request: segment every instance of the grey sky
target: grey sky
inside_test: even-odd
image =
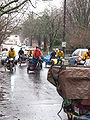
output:
[[[62,1],[64,0],[52,0],[48,1],[50,0],[45,1],[39,0],[37,1],[36,2],[36,8],[30,7],[31,10],[35,12],[35,13],[44,11],[45,8],[51,9],[49,8],[54,7],[60,8],[62,5]],[[32,2],[35,6],[35,0],[32,0]]]

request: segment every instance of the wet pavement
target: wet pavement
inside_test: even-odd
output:
[[[61,120],[57,114],[61,107],[62,101],[62,99],[58,94],[55,87],[48,82],[47,80],[47,76],[48,68],[44,68],[40,71],[42,72],[27,74],[27,69],[26,65],[22,65],[21,67],[18,65],[17,64],[16,70],[17,71],[12,74],[8,71],[5,73],[0,72],[0,110],[0,120]],[[62,120],[67,120],[66,114],[62,111],[60,115],[61,115]],[[4,68],[3,70],[0,71],[4,71]]]
[[[47,73],[48,69],[43,68],[43,70],[39,73],[33,73],[27,74],[26,70],[26,66],[20,66],[22,67],[17,66],[17,69],[15,73],[11,74],[8,72],[6,73],[7,77],[7,80],[3,75],[3,79],[4,80],[0,79],[0,120],[50,120],[59,120],[61,119],[57,116],[57,112],[59,111],[62,101],[62,98],[57,94],[56,89],[55,87],[50,84],[47,80]],[[62,110],[61,117],[66,120],[66,116]]]

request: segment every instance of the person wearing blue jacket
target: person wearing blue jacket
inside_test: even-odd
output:
[[[55,58],[56,54],[55,50],[53,50],[50,55],[50,59],[51,59]]]

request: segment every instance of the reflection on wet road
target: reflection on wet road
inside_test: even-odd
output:
[[[21,66],[21,67],[17,65],[17,68],[15,73],[11,74],[8,71],[6,74],[8,79],[3,79],[3,81],[0,81],[0,102],[0,120],[60,120],[60,119],[57,115],[57,114],[60,109],[62,103],[62,99],[58,94],[56,91],[56,88],[47,81],[47,75],[48,69],[44,68],[43,69],[40,73],[35,73],[27,74],[26,66]],[[61,116],[63,119],[61,120],[66,120],[66,116],[64,112],[62,111]],[[3,85],[3,89],[2,87]]]

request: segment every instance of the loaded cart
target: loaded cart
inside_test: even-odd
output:
[[[54,85],[56,87],[57,91],[59,94],[63,99],[62,107],[59,112],[58,114],[60,113],[63,108],[64,111],[67,115],[68,116],[68,120],[90,120],[90,67],[66,67],[64,66],[60,68],[51,67],[48,72],[48,78],[47,76],[48,81]]]

